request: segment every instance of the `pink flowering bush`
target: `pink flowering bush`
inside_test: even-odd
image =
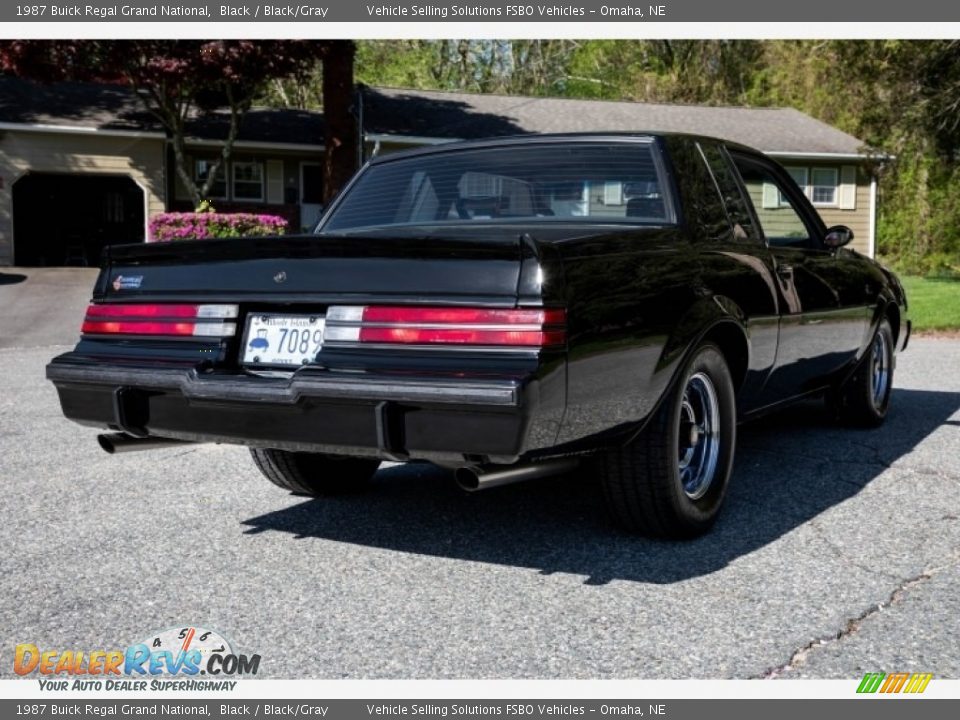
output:
[[[170,212],[155,215],[149,222],[149,242],[201,239],[245,237],[249,236],[282,235],[287,231],[288,220],[278,216],[264,214],[242,213],[192,212]]]

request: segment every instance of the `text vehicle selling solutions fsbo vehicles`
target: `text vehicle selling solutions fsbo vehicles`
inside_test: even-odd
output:
[[[845,226],[826,228],[806,197],[779,165],[749,148],[694,135],[627,135],[530,136],[438,146],[378,157],[364,167],[327,211],[314,235],[115,246],[108,250],[75,350],[55,358],[47,368],[67,418],[115,431],[99,437],[106,450],[144,449],[179,441],[247,444],[265,477],[292,492],[321,495],[355,488],[369,480],[383,459],[429,461],[450,468],[465,489],[478,489],[581,467],[598,476],[613,518],[625,528],[653,535],[683,538],[707,531],[721,507],[732,471],[738,422],[800,398],[824,394],[845,421],[868,426],[882,423],[889,405],[896,353],[905,347],[910,331],[904,291],[893,273],[846,247],[853,235]]]

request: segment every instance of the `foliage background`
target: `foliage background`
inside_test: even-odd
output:
[[[881,177],[877,237],[880,256],[903,271],[932,275],[960,275],[960,41],[844,40],[761,41],[757,40],[645,40],[446,40],[378,40],[357,42],[355,79],[365,84],[430,89],[637,101],[794,107],[864,140],[871,151],[894,159],[876,163]],[[320,65],[311,72],[269,83],[261,100],[279,106],[320,107]]]

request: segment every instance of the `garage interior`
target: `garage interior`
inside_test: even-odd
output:
[[[13,216],[14,264],[20,266],[97,266],[103,248],[108,245],[141,242],[145,239],[144,192],[131,178],[123,176],[97,176],[74,174],[31,173],[19,179],[13,187]]]

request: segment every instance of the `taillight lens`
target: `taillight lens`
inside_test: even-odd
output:
[[[502,309],[445,307],[364,306],[335,306],[328,309],[324,334],[324,345],[390,344],[409,345],[450,345],[525,349],[562,346],[566,341],[566,312],[561,309]]]
[[[83,334],[112,335],[135,335],[220,338],[233,336],[236,332],[237,305],[206,304],[114,304],[89,304],[81,330]]]

